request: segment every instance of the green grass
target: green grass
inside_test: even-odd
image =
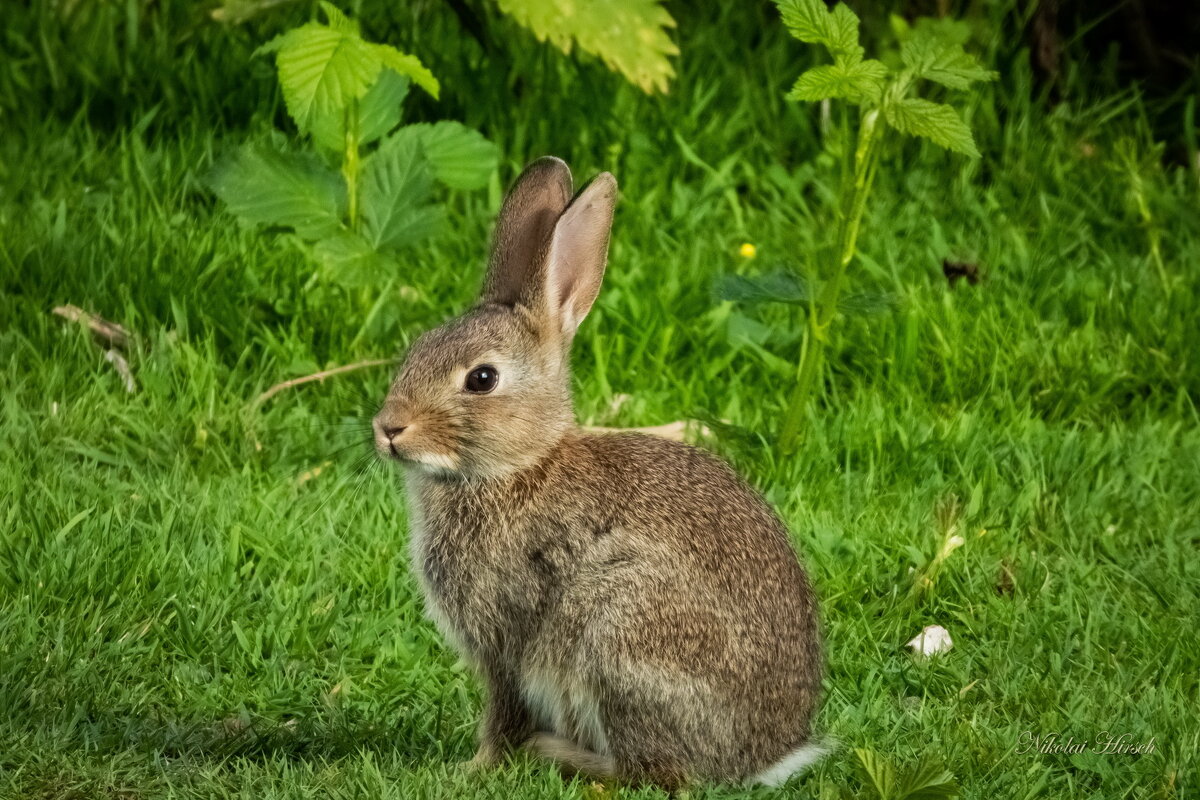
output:
[[[648,100],[595,65],[577,66],[527,44],[502,50],[496,71],[482,73],[442,7],[417,4],[414,18],[363,11],[377,35],[413,44],[449,88],[438,114],[481,126],[506,154],[505,182],[526,159],[549,151],[566,157],[581,175],[611,168],[623,186],[606,286],[575,347],[580,419],[608,425],[649,425],[689,416],[731,423],[714,442],[785,516],[820,593],[830,665],[820,727],[843,741],[843,750],[780,792],[703,788],[696,797],[857,796],[865,784],[851,747],[870,747],[906,767],[925,757],[945,762],[968,797],[1185,797],[1194,790],[1200,669],[1200,366],[1196,365],[1200,250],[1196,174],[1157,166],[1139,99],[1073,78],[1067,102],[1052,109],[1031,98],[1025,58],[997,29],[988,59],[1006,75],[970,105],[983,159],[973,166],[910,142],[890,153],[865,225],[854,287],[893,295],[889,308],[842,319],[830,355],[832,379],[797,457],[782,459],[772,444],[793,374],[799,325],[792,310],[732,308],[711,298],[716,275],[802,261],[829,244],[835,165],[824,151],[814,115],[781,99],[804,58],[766,11],[679,13],[683,62],[671,96]],[[225,33],[167,3],[125,58],[44,46],[45,11],[14,13],[0,95],[5,133],[0,142],[0,797],[591,797],[587,784],[566,782],[520,756],[498,772],[468,778],[453,765],[471,756],[479,690],[426,621],[405,558],[406,517],[396,477],[370,457],[365,427],[389,380],[386,368],[287,391],[255,410],[253,399],[271,384],[327,366],[398,353],[414,335],[471,302],[501,188],[452,201],[452,235],[413,255],[407,271],[366,298],[306,283],[312,271],[296,248],[272,234],[238,229],[201,184],[214,158],[283,117],[267,70],[245,59],[273,25]],[[87,334],[48,313],[72,301],[138,332],[131,360],[140,391],[130,396]],[[1016,753],[1023,731],[1093,739],[1106,730],[1157,744],[1146,757]],[[1164,250],[1165,284],[1149,260],[1150,238],[1115,154],[1121,138],[1145,158],[1138,177]],[[914,661],[902,644],[931,622],[950,629],[955,650],[931,662]],[[979,261],[985,281],[950,290],[940,271],[943,257]],[[965,537],[924,593],[914,588],[951,531]],[[735,255],[746,240],[759,248],[753,262]],[[499,37],[519,35],[493,19]]]

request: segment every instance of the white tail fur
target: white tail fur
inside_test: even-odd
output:
[[[761,784],[773,787],[781,785],[792,776],[805,770],[833,751],[836,743],[831,740],[823,740],[819,742],[810,742],[790,752],[779,761],[746,781],[749,784]]]

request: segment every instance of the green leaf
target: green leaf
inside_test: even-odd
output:
[[[830,51],[836,54],[841,53],[862,53],[863,49],[859,44],[859,18],[846,4],[840,3],[835,6],[830,14],[829,33],[829,40],[826,45]]]
[[[338,8],[325,0],[321,0],[319,5],[325,14],[329,27],[338,31],[360,37],[361,33],[357,23],[351,20]]]
[[[718,299],[750,304],[769,302],[777,302],[796,305],[809,305],[813,298],[808,282],[804,277],[793,272],[783,270],[755,276],[730,274],[719,277],[714,288]]]
[[[258,52],[276,52],[276,62],[280,83],[289,113],[302,130],[311,131],[316,117],[341,113],[351,101],[363,97],[380,72],[382,64],[373,49],[356,34],[314,23],[309,23],[283,34],[262,47]]]
[[[751,305],[765,303],[781,303],[808,307],[813,300],[811,286],[804,276],[788,270],[781,270],[753,276],[730,274],[719,276],[714,285],[714,294],[718,299]],[[838,300],[838,311],[850,315],[861,315],[879,313],[895,309],[899,301],[894,294],[879,290],[867,289],[845,294]]]
[[[858,758],[867,777],[881,800],[898,800],[897,793],[897,781],[894,767],[890,761],[872,750],[859,748],[854,751]]]
[[[384,141],[376,152],[363,163],[361,196],[364,238],[376,250],[395,250],[410,246],[436,233],[442,224],[443,212],[441,207],[428,204],[433,181],[432,169],[423,151],[421,132],[411,126],[401,129]]]
[[[901,132],[928,139],[941,146],[972,157],[980,156],[970,130],[951,106],[916,98],[905,98],[883,105],[886,121]]]
[[[831,12],[826,6],[824,0],[775,0],[784,23],[794,37],[804,42],[823,45],[834,54],[859,54],[863,52],[858,40],[859,17],[843,3],[839,3]]]
[[[377,80],[358,103],[358,132],[360,145],[365,145],[375,141],[393,129],[401,120],[403,101],[408,94],[409,80],[390,69],[384,69]],[[344,112],[315,116],[311,130],[313,138],[320,146],[337,151],[344,149]]]
[[[828,98],[840,98],[856,104],[874,104],[880,100],[888,73],[887,67],[879,61],[869,59],[864,61],[852,55],[838,55],[834,64],[815,67],[801,74],[788,96],[792,100],[819,101]]]
[[[967,89],[973,82],[994,80],[998,74],[980,66],[974,57],[966,53],[959,44],[947,42],[927,33],[917,33],[902,45],[901,56],[903,63],[911,69],[916,77],[927,79],[953,89]]]
[[[394,260],[378,252],[360,236],[348,233],[342,233],[318,242],[313,249],[313,256],[322,267],[328,279],[342,286],[353,288],[376,285],[397,268]]]
[[[438,81],[416,56],[400,52],[395,48],[388,45],[378,44],[371,44],[372,51],[381,64],[410,79],[434,98],[439,99],[440,86]]]
[[[440,84],[416,56],[403,53],[388,45],[368,43],[361,38],[357,24],[329,3],[322,1],[321,5],[329,21],[328,25],[311,22],[282,34],[258,49],[256,53],[275,53],[280,83],[289,112],[299,127],[308,133],[323,125],[322,138],[327,139],[329,123],[318,120],[341,114],[353,100],[362,100],[386,67],[410,79],[437,98]]]
[[[209,185],[233,214],[252,224],[292,227],[302,238],[313,239],[329,236],[341,230],[343,213],[346,203],[346,188],[341,176],[331,171],[313,156],[281,153],[264,147],[247,146],[215,168],[208,180]]]
[[[574,0],[568,3],[557,0],[497,0],[501,10],[533,33],[539,41],[549,41],[568,55],[575,43],[586,52],[600,57],[608,68],[619,73],[646,92],[666,92],[675,70],[668,58],[680,52],[667,33],[676,23],[659,0]]]
[[[958,786],[953,775],[942,767],[932,761],[922,760],[914,769],[906,773],[899,782],[898,796],[904,800],[948,800],[958,795]]]
[[[423,123],[406,127],[406,131],[410,130],[419,135],[424,154],[437,180],[450,188],[468,190],[482,188],[496,169],[499,161],[499,149],[475,130],[453,121],[444,121],[432,124]]]

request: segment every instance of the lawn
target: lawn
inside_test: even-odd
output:
[[[402,272],[364,291],[319,282],[298,246],[276,233],[242,227],[216,202],[204,179],[222,154],[287,122],[269,64],[249,58],[254,46],[309,12],[293,7],[242,28],[224,29],[180,1],[153,7],[113,3],[83,47],[58,30],[45,10],[10,7],[0,87],[0,796],[7,798],[656,797],[660,792],[566,781],[521,755],[496,772],[467,776],[455,766],[473,753],[479,687],[425,619],[406,557],[406,512],[398,474],[370,453],[368,424],[390,381],[388,367],[367,368],[255,400],[273,384],[330,367],[399,355],[411,338],[472,302],[502,190],[528,159],[553,152],[585,177],[607,168],[622,184],[605,289],[574,345],[578,418],[589,425],[638,426],[697,418],[715,431],[701,443],[731,460],[783,515],[819,593],[828,655],[827,697],[817,725],[842,742],[839,752],[779,790],[700,787],[693,797],[866,797],[857,748],[871,749],[905,771],[922,761],[945,765],[968,798],[1189,797],[1200,747],[1200,311],[1200,192],[1195,171],[1172,165],[1153,141],[1159,110],[1093,68],[1072,69],[1063,101],[1052,105],[1031,79],[1027,53],[993,13],[985,59],[1002,77],[964,103],[983,157],[973,162],[906,139],[887,151],[850,279],[857,294],[833,333],[827,387],[793,456],[773,445],[794,372],[801,322],[795,306],[738,306],[713,296],[717,276],[803,264],[831,241],[836,168],[816,110],[783,97],[811,55],[784,32],[772,8],[674,10],[682,56],[670,94],[648,97],[593,61],[569,61],[500,19],[496,35],[517,40],[486,60],[440,3],[361,13],[372,35],[418,52],[444,82],[442,102],[417,98],[413,116],[463,120],[499,144],[503,165],[487,191],[451,195],[449,234],[411,253]],[[129,328],[132,394],[84,328],[50,313],[69,302]],[[1096,741],[1107,734],[1154,746],[1144,754],[1038,753],[1026,736]],[[927,660],[903,646],[930,623],[949,629],[954,649]],[[982,280],[948,282],[942,260],[977,263]]]

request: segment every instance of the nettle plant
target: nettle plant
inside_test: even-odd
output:
[[[846,279],[847,268],[854,260],[861,223],[879,165],[881,148],[892,132],[925,138],[940,146],[970,157],[979,157],[970,129],[952,106],[913,95],[922,80],[960,91],[976,82],[993,80],[997,74],[985,69],[956,42],[937,34],[934,28],[914,28],[901,47],[899,68],[892,68],[878,60],[865,58],[859,39],[859,19],[844,3],[829,10],[822,0],[775,0],[790,34],[803,42],[821,45],[828,51],[834,63],[811,68],[800,76],[787,97],[812,102],[838,99],[859,108],[856,142],[847,151],[838,200],[836,234],[832,252],[825,264],[818,265],[819,284],[813,292],[804,291],[806,321],[797,368],[797,380],[790,398],[781,435],[781,444],[786,451],[794,450],[813,391],[820,385],[825,351]],[[776,298],[788,302],[796,302],[796,297]],[[759,286],[759,294],[770,289]]]
[[[288,31],[259,48],[256,54],[273,54],[287,110],[300,132],[310,139],[315,151],[299,151],[274,144],[248,144],[214,170],[209,184],[231,212],[248,223],[290,229],[321,268],[318,274],[344,286],[367,286],[397,273],[399,253],[435,235],[444,223],[444,209],[435,199],[435,184],[464,191],[484,187],[498,164],[498,149],[476,131],[452,121],[401,125],[402,105],[412,83],[437,98],[440,84],[417,58],[389,46],[364,41],[356,23],[326,1],[321,3],[328,24],[313,21]]]

